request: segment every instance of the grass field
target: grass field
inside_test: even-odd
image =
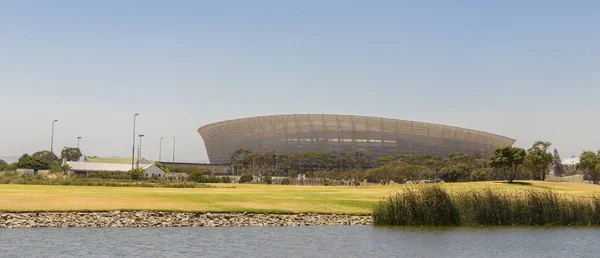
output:
[[[339,187],[328,186],[324,187],[268,185],[224,184],[215,184],[216,188],[194,188],[190,189],[117,187],[61,186],[17,185],[0,185],[0,211],[83,211],[136,210],[184,211],[203,212],[244,212],[285,213],[323,213],[346,214],[369,214],[373,205],[382,197],[406,186],[402,185],[383,186]],[[539,182],[528,182],[529,185],[490,182],[478,183],[447,183],[442,186],[452,191],[457,191],[490,186],[497,189],[509,191],[523,189],[550,189],[560,193],[588,196],[600,193],[600,186],[588,184]]]

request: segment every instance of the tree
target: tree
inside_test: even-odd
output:
[[[263,182],[265,176],[270,176],[274,173],[276,169],[275,165],[276,159],[272,154],[263,154],[252,152],[247,156],[250,171],[253,175],[257,177],[260,182]]]
[[[241,174],[246,164],[248,164],[246,157],[250,155],[253,151],[249,149],[245,149],[243,148],[237,150],[233,153],[231,157],[231,161],[233,164],[233,168],[236,174]]]
[[[375,182],[380,183],[383,185],[388,185],[392,181],[399,183],[403,183],[403,171],[407,165],[406,163],[399,161],[394,161],[389,163],[388,163],[383,166],[376,168],[371,169],[366,172],[366,177],[369,182]]]
[[[48,160],[48,164],[52,164],[55,161],[59,161],[59,158],[52,152],[45,150],[41,151],[39,151],[32,154],[31,157],[36,158],[41,158],[46,160],[47,162]]]
[[[441,169],[440,174],[440,178],[446,182],[456,182],[461,178],[463,173],[461,169],[456,166],[451,166],[449,167],[445,167]]]
[[[460,171],[460,175],[454,180],[459,181],[466,181],[474,168],[475,161],[471,155],[463,153],[451,153],[448,160],[448,163],[456,168]]]
[[[144,178],[145,170],[143,169],[132,169],[127,172],[128,177],[132,180],[140,180]]]
[[[79,148],[75,148],[67,147],[65,148],[63,148],[61,152],[61,159],[65,159],[67,161],[77,161],[81,158],[82,154]]]
[[[55,174],[57,174],[62,173],[62,169],[60,163],[58,161],[54,161],[52,164],[50,171],[50,173]]]
[[[533,180],[545,180],[546,175],[550,168],[554,160],[554,159],[548,148],[551,146],[551,142],[537,141],[532,146],[527,152],[524,162],[524,167],[532,173]]]
[[[30,156],[27,154],[22,155],[17,162],[17,167],[23,169],[43,170],[46,170],[50,168],[50,162],[43,158]]]
[[[565,173],[565,169],[564,165],[563,165],[559,154],[556,148],[555,148],[553,152],[554,168],[554,175],[560,177],[562,177]]]
[[[518,174],[520,168],[519,166],[523,164],[526,154],[525,150],[521,148],[509,146],[501,147],[495,150],[490,163],[491,167],[498,169],[502,171],[505,178],[509,183],[512,183]]]
[[[592,180],[594,184],[598,184],[600,177],[600,151],[596,153],[592,151],[584,151],[580,156],[579,162],[576,166],[576,170],[583,170],[586,176],[588,176]]]
[[[195,182],[202,183],[206,182],[206,179],[205,174],[208,174],[208,169],[203,169],[195,167],[188,177],[188,180]]]
[[[436,179],[439,177],[440,171],[444,166],[445,161],[444,160],[442,157],[438,156],[433,156],[425,162],[425,166],[427,166],[430,170],[434,172],[434,179],[438,180]]]
[[[410,164],[405,166],[404,166],[402,170],[402,174],[407,180],[412,182],[414,184],[418,184],[425,176],[427,171],[427,167],[420,165],[414,165]]]
[[[0,160],[0,171],[3,171],[7,169],[9,165],[8,164],[7,162],[1,159]]]
[[[469,180],[472,181],[487,181],[492,180],[494,175],[492,170],[488,168],[480,168],[472,171],[469,177]]]

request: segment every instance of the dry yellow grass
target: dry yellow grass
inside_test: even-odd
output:
[[[217,188],[149,188],[115,187],[63,186],[10,185],[0,185],[0,210],[5,211],[95,211],[118,210],[148,210],[210,212],[231,212],[308,213],[362,214],[370,213],[372,205],[382,197],[402,188],[406,185],[346,187],[340,186],[331,187],[264,185],[224,184],[216,184]],[[600,193],[600,186],[588,184],[545,182],[526,182],[532,185],[507,184],[496,182],[476,182],[474,183],[447,183],[442,185],[446,188],[455,191],[485,187],[492,187],[509,191],[523,189],[549,189],[559,192],[578,195],[591,195]]]

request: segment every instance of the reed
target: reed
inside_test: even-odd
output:
[[[464,191],[449,192],[438,185],[426,186],[412,186],[382,199],[373,207],[373,216],[375,225],[405,226],[515,226],[519,225],[532,226],[591,226],[600,225],[600,196],[586,197],[578,197],[561,194],[548,190],[536,190],[532,189],[513,191],[508,191],[489,188],[483,188]]]

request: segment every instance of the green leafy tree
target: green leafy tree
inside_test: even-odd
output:
[[[248,163],[248,160],[246,159],[253,151],[249,149],[242,148],[237,150],[233,153],[231,157],[231,161],[233,164],[233,168],[236,174],[241,174],[241,173],[244,169]]]
[[[20,157],[17,163],[17,167],[23,169],[43,170],[51,169],[50,168],[50,164],[51,164],[48,160],[41,157],[35,157],[25,154],[21,157]]]
[[[45,150],[41,151],[39,151],[32,154],[31,157],[36,158],[41,158],[46,160],[47,162],[48,160],[48,164],[52,164],[55,161],[60,161],[58,157],[53,153],[49,151]]]
[[[446,182],[457,182],[463,176],[463,172],[459,167],[455,166],[451,166],[449,167],[445,167],[441,169],[440,174],[440,178]]]
[[[554,160],[553,156],[549,151],[549,147],[551,146],[551,142],[537,141],[532,146],[527,152],[524,162],[524,166],[531,174],[533,180],[544,180]]]
[[[190,181],[202,183],[206,182],[206,178],[205,174],[209,174],[204,172],[209,172],[207,171],[199,168],[195,168],[192,172],[188,177],[189,182]]]
[[[0,171],[5,171],[8,167],[9,166],[7,162],[1,159],[0,160]]]
[[[143,169],[132,169],[127,172],[127,176],[132,180],[140,180],[144,178],[145,178],[145,170]]]
[[[67,148],[63,148],[61,152],[61,159],[64,159],[68,161],[77,161],[81,158],[82,154],[79,148],[75,148],[65,147]]]
[[[50,171],[50,173],[55,174],[59,174],[63,172],[60,164],[58,161],[54,161],[52,164]]]
[[[494,168],[501,170],[506,180],[511,184],[517,176],[520,170],[520,167],[523,163],[526,155],[526,151],[521,148],[509,146],[505,146],[496,149],[491,159],[490,165]]]
[[[475,161],[471,155],[463,153],[451,153],[448,160],[448,163],[456,168],[460,171],[460,176],[455,180],[458,181],[466,181],[470,175],[471,171],[475,169]]]
[[[434,156],[425,161],[425,166],[429,168],[429,170],[433,172],[434,174],[434,179],[437,179],[440,175],[440,171],[444,166],[445,164],[443,163],[446,163],[442,157],[438,156]]]
[[[492,180],[494,176],[493,171],[489,168],[480,168],[472,171],[469,178],[470,181],[487,181]]]
[[[392,181],[399,183],[403,182],[402,178],[403,176],[402,174],[407,164],[403,162],[399,161],[392,161],[380,167],[371,169],[366,172],[367,181],[372,182],[380,183],[383,185],[388,185]]]
[[[596,153],[592,151],[584,151],[580,156],[579,162],[576,166],[576,170],[583,170],[586,176],[591,180],[592,180],[594,184],[598,184],[600,177],[600,151]]]
[[[414,165],[410,164],[403,167],[402,174],[407,180],[412,182],[413,184],[417,184],[422,180],[425,178],[427,171],[427,167],[420,165]]]
[[[565,167],[562,163],[559,153],[556,148],[555,148],[553,152],[554,168],[554,174],[555,176],[562,177],[565,173]]]

